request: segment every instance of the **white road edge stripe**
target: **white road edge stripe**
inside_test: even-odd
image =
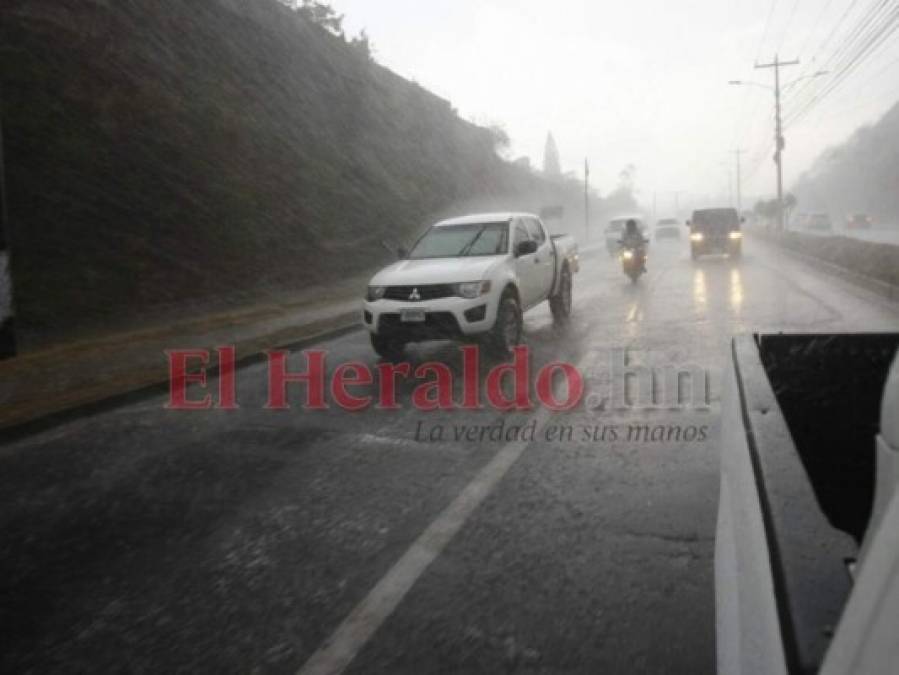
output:
[[[514,441],[505,445],[478,473],[455,499],[424,531],[370,592],[349,614],[325,643],[310,657],[299,671],[297,675],[337,675],[343,672],[370,638],[391,614],[425,570],[438,556],[471,515],[490,493],[530,444],[528,441]],[[537,429],[541,429],[552,414],[549,409],[541,407],[535,415]],[[576,366],[580,371],[587,358],[586,354]]]

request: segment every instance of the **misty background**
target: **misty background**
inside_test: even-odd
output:
[[[198,1],[12,0],[0,8],[2,111],[13,277],[21,343],[25,348],[276,298],[375,269],[392,257],[383,244],[407,243],[435,218],[474,210],[561,207],[562,217],[548,220],[551,230],[572,232],[583,244],[598,238],[608,217],[656,204],[661,217],[679,195],[681,207],[733,198],[732,148],[744,148],[744,206],[773,192],[772,96],[762,88],[727,87],[727,79],[771,80],[770,71],[752,71],[754,59],[767,60],[778,50],[804,59],[795,76],[841,60],[832,50],[856,17],[843,3],[773,2],[767,12],[759,3],[699,2],[688,11],[660,1],[617,4],[476,2],[391,3],[210,0]],[[800,87],[788,111],[787,181],[804,209],[871,210],[883,222],[899,222],[896,198],[899,172],[896,71],[887,67],[898,45],[886,42],[864,72],[833,93]],[[584,161],[590,159],[590,232],[584,231]]]
[[[895,4],[844,0],[695,0],[687,4],[653,0],[601,3],[584,0],[561,0],[550,5],[539,0],[434,0],[425,6],[408,0],[373,3],[363,0],[333,0],[348,33],[368,32],[380,62],[455,102],[463,115],[482,122],[501,121],[512,139],[511,155],[540,159],[546,130],[552,130],[559,145],[563,170],[580,172],[585,155],[594,159],[593,180],[602,192],[613,189],[621,166],[635,164],[638,196],[648,203],[656,191],[659,209],[673,209],[673,191],[683,191],[683,199],[726,199],[735,149],[743,149],[743,191],[753,199],[770,194],[774,184],[774,121],[772,92],[756,86],[732,87],[727,81],[740,80],[774,86],[773,70],[754,70],[754,63],[797,59],[801,64],[782,69],[783,84],[828,69],[835,77],[806,80],[784,90],[786,130],[785,181],[791,186],[825,148],[842,143],[860,126],[874,124],[899,98],[899,40],[886,38],[877,45],[875,29],[896,13]],[[847,57],[863,44],[873,50],[841,76]],[[839,76],[844,77],[837,88],[823,95]]]

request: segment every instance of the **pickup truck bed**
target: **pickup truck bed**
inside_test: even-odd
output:
[[[875,442],[881,410],[880,401],[891,362],[899,345],[899,333],[842,335],[758,335],[735,339],[724,405],[721,490],[716,548],[716,579],[719,673],[815,673],[820,668],[853,587],[852,564],[858,557],[874,498]]]

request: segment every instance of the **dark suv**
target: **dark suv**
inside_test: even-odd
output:
[[[741,254],[742,244],[741,220],[735,208],[712,208],[693,211],[691,220],[686,223],[690,228],[691,253],[694,260],[701,255],[710,254],[728,254],[733,258],[739,258]]]

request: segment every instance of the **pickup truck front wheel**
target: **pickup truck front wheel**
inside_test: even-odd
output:
[[[370,336],[372,348],[379,356],[388,361],[397,361],[402,360],[405,344],[400,340],[379,335],[371,334]]]
[[[569,269],[565,267],[562,272],[557,292],[549,300],[551,312],[555,322],[559,324],[567,322],[571,314],[572,300],[572,281]]]
[[[497,356],[503,358],[510,355],[513,348],[521,342],[522,328],[522,314],[519,306],[513,295],[505,295],[500,302],[495,323],[487,338],[487,347]]]

